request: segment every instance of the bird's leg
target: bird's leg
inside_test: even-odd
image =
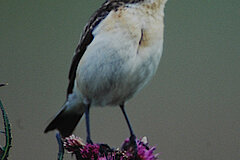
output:
[[[91,141],[90,130],[90,124],[89,115],[90,105],[89,103],[86,107],[85,112],[86,124],[87,138],[86,140],[88,144],[93,144],[92,139]]]
[[[129,121],[126,113],[124,107],[124,105],[120,105],[120,107],[122,111],[122,113],[123,113],[128,126],[130,133],[131,137],[135,137],[135,136],[132,129],[131,125]]]
[[[120,107],[122,111],[122,113],[123,113],[129,129],[130,133],[130,145],[132,145],[134,149],[134,151],[135,153],[133,154],[137,155],[137,150],[136,137],[133,131],[130,123],[126,113],[124,109],[124,105],[122,105],[124,104],[120,105]]]

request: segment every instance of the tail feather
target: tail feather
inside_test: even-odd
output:
[[[50,123],[46,128],[44,132],[45,133],[49,132],[50,131],[55,129],[59,130],[60,134],[64,137],[70,136],[73,132],[76,127],[76,126],[84,113],[85,112],[82,112],[66,111],[66,107],[63,107],[62,109]]]

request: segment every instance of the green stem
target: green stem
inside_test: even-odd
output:
[[[1,109],[4,122],[5,130],[6,143],[4,147],[3,148],[3,152],[0,156],[1,160],[7,160],[8,155],[10,147],[11,147],[11,141],[12,139],[11,134],[11,130],[9,121],[7,116],[6,111],[5,111],[1,101],[0,99],[0,107]]]

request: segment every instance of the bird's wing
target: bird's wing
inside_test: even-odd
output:
[[[73,88],[74,86],[74,81],[76,76],[76,72],[78,64],[81,58],[85,52],[88,45],[91,43],[94,38],[94,37],[92,33],[94,29],[109,13],[112,9],[116,9],[120,6],[106,1],[93,15],[90,19],[88,24],[85,27],[84,31],[82,35],[79,43],[75,51],[75,54],[72,60],[72,63],[70,69],[68,79],[69,77],[69,83],[67,91],[67,95],[71,93],[72,93]]]

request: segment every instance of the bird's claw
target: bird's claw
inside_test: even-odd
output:
[[[87,144],[93,144],[93,142],[90,137],[87,137],[87,141],[86,139]]]
[[[134,147],[133,148],[133,154],[135,159],[137,159],[138,155],[137,157],[138,153],[138,152],[136,140],[136,136],[135,135],[131,135],[130,138],[130,146]]]

